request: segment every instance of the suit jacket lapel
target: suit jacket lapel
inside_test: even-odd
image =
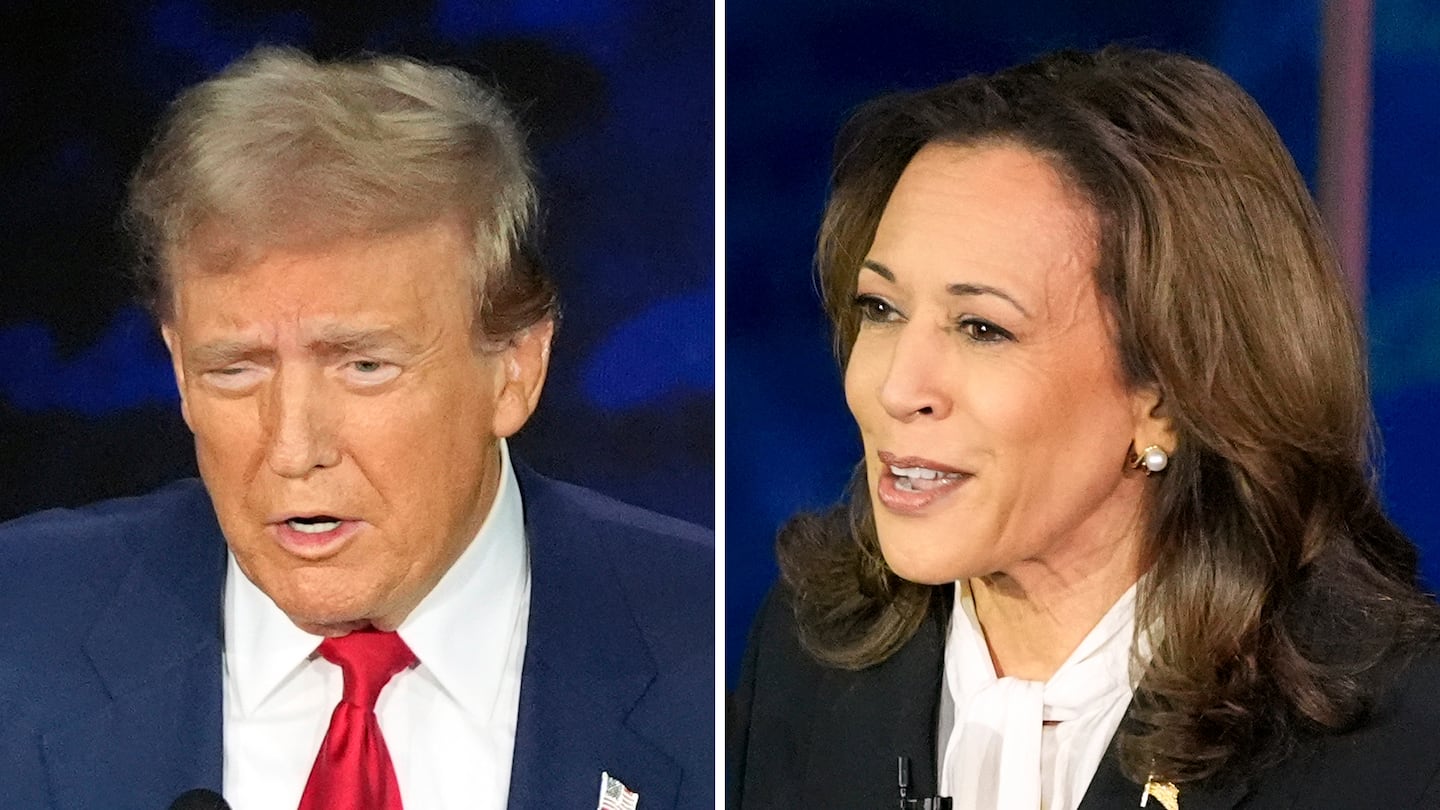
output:
[[[655,665],[625,600],[644,597],[624,591],[623,573],[606,554],[604,538],[594,534],[593,520],[579,514],[557,486],[516,464],[523,499],[531,568],[531,602],[509,802],[511,810],[534,807],[584,807],[586,802],[598,802],[602,772],[607,772],[641,796],[643,806],[656,810],[673,807],[679,787],[680,769],[674,761],[626,725],[655,676]]]
[[[1117,808],[1139,808],[1145,787],[1126,778],[1120,768],[1117,747],[1113,738],[1111,744],[1100,764],[1077,810],[1113,810]],[[1178,793],[1180,810],[1230,810],[1251,791],[1245,782],[1221,786],[1183,786]],[[1156,800],[1151,799],[1145,810],[1163,810]]]
[[[222,777],[221,597],[224,573],[225,544],[202,492],[193,509],[167,522],[177,542],[146,543],[147,551],[137,554],[117,593],[86,636],[85,647],[106,694],[40,735],[57,808],[145,806],[168,801],[187,788],[206,787],[219,791]]]

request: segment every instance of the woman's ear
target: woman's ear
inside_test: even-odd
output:
[[[1137,454],[1143,454],[1147,447],[1157,446],[1167,454],[1173,454],[1177,451],[1178,437],[1171,410],[1158,385],[1146,385],[1136,390],[1134,397],[1134,415],[1135,431],[1132,437],[1133,448]]]

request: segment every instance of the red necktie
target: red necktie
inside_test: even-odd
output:
[[[403,810],[395,772],[374,712],[379,693],[393,676],[416,662],[414,655],[396,633],[368,629],[354,632],[346,636],[324,640],[319,647],[320,654],[342,668],[344,683],[343,698],[335,709],[300,802],[299,810]]]

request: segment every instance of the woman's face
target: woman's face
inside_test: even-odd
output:
[[[1126,467],[1131,446],[1162,441],[1154,394],[1127,388],[1093,274],[1097,259],[1095,213],[1068,190],[1047,160],[1019,146],[961,146],[932,144],[923,148],[904,170],[885,207],[871,250],[858,274],[856,301],[862,323],[846,370],[846,399],[862,433],[868,481],[881,549],[894,572],[911,581],[936,583],[1000,573],[1019,577],[1027,565],[1073,576],[1134,550],[1144,478]]]

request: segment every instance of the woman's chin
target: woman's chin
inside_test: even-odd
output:
[[[900,578],[913,583],[924,585],[943,585],[968,576],[963,565],[951,558],[940,558],[910,549],[887,547],[882,540],[881,545],[882,553],[890,570]]]

